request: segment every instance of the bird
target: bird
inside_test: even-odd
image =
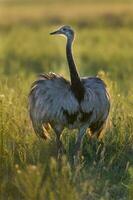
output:
[[[68,64],[70,76],[70,81],[65,79],[64,77],[58,74],[52,72],[41,74],[33,83],[30,90],[29,95],[29,112],[33,127],[34,130],[37,135],[44,139],[50,138],[49,133],[50,126],[54,131],[56,136],[57,152],[60,156],[64,148],[61,140],[61,136],[64,129],[67,128],[71,130],[76,129],[78,130],[73,153],[73,157],[77,157],[79,154],[84,136],[89,128],[91,135],[94,135],[98,138],[101,132],[104,128],[108,118],[110,109],[110,96],[106,85],[103,80],[96,76],[92,77],[80,77],[74,60],[73,53],[73,42],[75,37],[75,33],[71,26],[63,25],[56,30],[49,34],[54,35],[60,35],[65,36],[66,40],[66,56]]]

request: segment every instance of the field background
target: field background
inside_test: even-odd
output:
[[[133,200],[133,0],[110,0],[106,1],[102,0],[77,0],[65,1],[57,0],[43,1],[1,0],[0,3],[0,200],[11,200],[18,199],[33,200],[37,199],[44,200]],[[75,39],[74,50],[75,59],[81,76],[87,76],[98,75],[107,83],[111,96],[111,108],[109,124],[103,137],[103,142],[97,141],[90,142],[87,135],[84,139],[82,149],[82,159],[80,164],[74,171],[71,165],[72,152],[76,134],[76,131],[64,130],[62,138],[67,153],[62,159],[60,165],[56,160],[55,137],[51,130],[51,134],[52,140],[44,142],[35,136],[29,119],[28,110],[28,100],[27,98],[31,83],[35,80],[36,76],[41,73],[51,71],[61,74],[69,79],[68,69],[65,54],[65,38],[49,36],[49,32],[64,24],[69,24],[74,28],[77,34]]]

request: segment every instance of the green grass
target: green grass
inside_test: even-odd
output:
[[[126,7],[117,3],[117,8],[114,12],[113,6],[101,4],[102,10],[102,18],[96,11],[101,10],[97,3],[90,6],[90,11],[93,7],[92,13],[87,14],[88,18],[91,22],[90,26],[86,23],[82,24],[80,20],[84,21],[88,6],[85,12],[84,7],[81,2],[76,5],[72,16],[68,11],[69,5],[64,12],[57,16],[60,21],[52,21],[48,13],[43,14],[42,8],[38,4],[35,17],[33,13],[34,6],[19,5],[24,12],[18,12],[18,5],[14,4],[9,10],[9,5],[2,7],[2,14],[3,18],[0,19],[0,116],[0,199],[5,200],[23,199],[28,200],[33,200],[37,199],[44,200],[89,200],[133,200],[133,106],[133,91],[132,87],[133,73],[133,52],[132,21],[131,14],[132,6],[126,3]],[[65,56],[65,42],[64,38],[50,36],[48,33],[64,22],[72,24],[77,33],[74,46],[74,53],[76,62],[81,75],[99,75],[106,83],[109,89],[111,96],[111,110],[108,126],[103,137],[103,142],[99,141],[89,141],[88,136],[85,136],[82,147],[82,158],[79,166],[74,170],[71,164],[72,152],[76,135],[76,131],[70,131],[65,129],[62,136],[62,140],[66,149],[66,155],[62,159],[60,163],[56,161],[56,154],[55,135],[51,131],[52,140],[45,142],[35,136],[32,128],[28,113],[28,100],[27,98],[31,83],[35,80],[37,74],[44,72],[53,71],[69,78],[68,69]],[[54,4],[45,6],[45,10],[51,11],[52,19],[57,19],[54,14]],[[105,13],[108,8],[111,13],[109,21],[105,19]],[[76,14],[81,7],[81,18]],[[116,13],[119,13],[120,21],[117,21]],[[123,11],[128,10],[124,16]],[[62,3],[62,8],[67,5]],[[6,18],[8,13],[10,17]],[[23,19],[26,15],[26,20]],[[38,15],[40,9],[39,19]],[[110,22],[113,22],[111,26]]]
[[[75,3],[75,1],[70,2],[68,1],[61,1],[50,3],[44,1],[43,3],[30,3],[24,4],[26,3],[14,4],[0,4],[0,27],[5,28],[12,28],[15,26],[21,26],[21,24],[27,25],[32,27],[36,27],[49,25],[70,24],[75,24],[80,27],[97,27],[95,28],[102,27],[121,27],[125,26],[129,27],[133,27],[133,4],[126,1],[117,2],[113,4],[111,1],[106,2],[102,1],[98,3],[93,2],[91,3],[88,1]]]

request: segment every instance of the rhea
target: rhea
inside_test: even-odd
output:
[[[65,127],[71,129],[78,129],[77,137],[75,143],[74,152],[74,156],[78,156],[81,147],[82,141],[87,129],[89,129],[91,134],[99,138],[99,136],[105,125],[109,114],[110,106],[110,102],[109,95],[107,91],[105,83],[100,78],[96,77],[80,77],[73,57],[72,50],[72,46],[74,38],[74,30],[69,26],[63,26],[50,34],[53,35],[63,35],[67,38],[66,49],[66,55],[68,63],[70,75],[70,82],[61,76],[51,72],[46,74],[41,74],[36,81],[32,84],[29,96],[29,108],[30,116],[35,133],[39,136],[45,139],[49,138],[49,127],[52,127],[56,135],[56,138],[58,155],[63,151],[63,145],[61,139],[61,135]]]

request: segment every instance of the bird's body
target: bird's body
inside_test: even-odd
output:
[[[71,46],[73,39],[71,36],[73,33],[66,34],[67,38],[66,53],[69,66],[71,80],[70,82],[61,76],[54,73],[42,74],[32,85],[29,97],[30,115],[35,132],[43,138],[48,138],[47,128],[49,124],[54,130],[57,136],[57,143],[59,150],[61,146],[60,136],[64,128],[66,127],[70,129],[78,129],[79,131],[75,147],[75,155],[79,151],[80,145],[82,141],[83,136],[85,133],[87,128],[90,128],[91,133],[98,136],[103,128],[107,119],[109,112],[110,105],[108,92],[107,92],[105,83],[101,79],[97,77],[86,77],[80,78],[77,71],[72,55]],[[64,26],[62,29],[66,30],[71,27]],[[56,34],[60,29],[53,33]]]
[[[60,76],[53,73],[43,74],[33,83],[32,88],[30,94],[30,108],[31,113],[30,113],[33,125],[38,134],[38,128],[41,129],[39,124],[41,121],[41,126],[48,123],[55,129],[59,129],[60,132],[66,127],[70,129],[79,129],[83,124],[87,124],[92,130],[94,125],[96,127],[94,132],[99,130],[105,121],[108,115],[109,110],[108,107],[108,94],[105,88],[104,82],[100,79],[96,77],[92,77],[88,78],[88,77],[81,78],[81,81],[85,90],[84,99],[80,102],[77,100],[72,91],[70,82]],[[42,128],[42,134],[43,132],[43,126]],[[100,93],[99,91],[100,88]],[[43,133],[42,136],[43,138]]]

